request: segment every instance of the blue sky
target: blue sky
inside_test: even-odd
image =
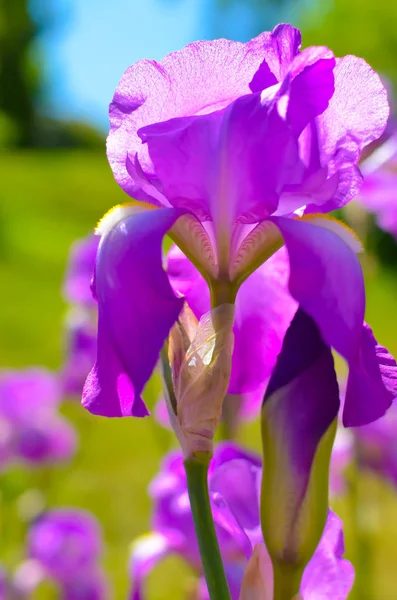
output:
[[[179,48],[191,41],[204,36],[207,0],[57,0],[56,10],[53,8],[56,26],[43,37],[40,42],[46,68],[47,84],[45,110],[64,118],[81,118],[102,127],[107,128],[107,108],[120,77],[128,66],[143,57],[159,59],[169,52]]]
[[[32,11],[37,14],[41,8],[50,7],[54,17],[54,27],[46,32],[40,40],[40,47],[46,72],[46,84],[43,107],[44,111],[62,118],[74,118],[86,120],[106,130],[108,105],[121,76],[129,65],[142,58],[160,59],[166,54],[194,40],[209,37],[226,37],[245,41],[260,32],[261,26],[270,29],[277,23],[277,10],[281,12],[278,17],[284,20],[293,20],[292,6],[302,5],[306,0],[285,0],[280,4],[272,3],[264,4],[260,17],[245,0],[235,0],[228,5],[228,10],[215,11],[216,0],[31,0]]]

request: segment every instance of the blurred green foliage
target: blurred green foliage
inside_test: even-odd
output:
[[[392,81],[395,86],[397,82],[397,65],[396,61],[397,49],[397,3],[388,1],[360,0],[327,0],[323,2],[312,2],[309,9],[302,12],[299,24],[302,28],[304,46],[325,45],[331,48],[338,57],[347,54],[354,54],[365,58],[375,70]]]
[[[51,17],[52,13],[50,0],[41,0],[40,21],[33,21],[29,8],[29,0],[0,0],[0,148],[27,147],[74,147],[101,148],[104,136],[99,133],[90,125],[78,122],[61,121],[44,114],[40,110],[40,101],[44,92],[42,70],[43,64],[37,43],[37,37],[44,30],[54,25],[55,17]]]

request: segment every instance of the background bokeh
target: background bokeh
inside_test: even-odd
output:
[[[41,364],[55,370],[62,364],[64,347],[62,333],[66,307],[61,291],[70,244],[90,232],[105,211],[126,198],[113,179],[105,154],[108,103],[124,70],[133,62],[144,57],[160,59],[164,54],[198,38],[229,37],[244,41],[281,21],[291,22],[302,29],[304,45],[328,45],[338,55],[353,53],[364,57],[389,80],[391,90],[397,82],[397,4],[379,0],[180,0],[0,0],[0,365],[9,369]],[[44,492],[49,506],[73,505],[91,510],[101,521],[106,543],[104,562],[112,587],[111,598],[125,599],[128,587],[127,561],[130,541],[150,528],[150,505],[145,488],[158,469],[162,455],[175,444],[173,436],[151,419],[107,420],[87,414],[76,400],[64,404],[62,412],[75,424],[80,439],[76,459],[63,467],[40,469],[16,467],[0,475],[0,562],[12,569],[24,556],[26,504],[38,498],[32,491]],[[359,492],[365,506],[364,522],[371,548],[365,559],[368,564],[356,564],[358,577],[366,576],[374,600],[396,600],[397,494],[393,488],[370,475],[360,474]],[[396,277],[397,245],[393,238],[370,224],[364,263],[368,289],[367,315],[380,341],[397,354]],[[182,598],[191,574],[177,559],[167,559],[149,580],[149,599]],[[353,560],[358,557],[356,533],[349,524],[352,507],[344,497],[334,502],[337,512],[345,518],[347,555]],[[238,439],[259,451],[259,427],[254,423],[242,428]],[[159,395],[159,383],[154,379],[146,389],[147,403],[152,407]],[[44,586],[36,592],[36,598],[57,598],[57,592]]]

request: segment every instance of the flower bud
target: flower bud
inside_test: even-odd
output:
[[[171,423],[186,457],[198,452],[212,453],[214,436],[222,415],[222,404],[229,384],[234,337],[232,329],[234,321],[235,306],[231,304],[222,304],[203,315],[198,323],[191,311],[185,306],[180,318],[170,333],[167,360],[163,355],[163,372],[167,390],[166,399]]]
[[[242,583],[239,600],[273,600],[273,578],[271,561],[264,544],[256,544],[253,550],[253,553],[248,563]]]
[[[328,511],[328,487],[330,458],[336,427],[336,419],[339,407],[339,393],[331,350],[324,342],[314,321],[299,308],[284,339],[283,346],[266,392],[262,409],[263,472],[261,506],[261,521],[265,542],[273,563],[275,587],[275,592],[282,588],[282,598],[292,597],[299,592],[301,577],[319,542],[325,525]]]

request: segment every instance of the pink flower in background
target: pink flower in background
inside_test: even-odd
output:
[[[29,557],[40,565],[43,573],[43,578],[51,579],[58,584],[63,600],[105,600],[110,597],[107,583],[99,563],[102,553],[102,537],[99,524],[93,515],[81,510],[70,508],[66,509],[54,509],[42,514],[33,524],[29,530],[27,544]]]
[[[71,459],[77,448],[77,437],[71,424],[58,413],[59,406],[61,401],[61,390],[58,377],[54,373],[42,368],[31,368],[24,370],[8,370],[0,372],[0,430],[3,441],[0,441],[0,452],[3,458],[3,467],[14,461],[21,461],[31,465],[38,465],[55,463]]]

